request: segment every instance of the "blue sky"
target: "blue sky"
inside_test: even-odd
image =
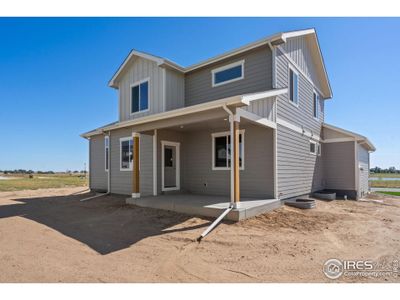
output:
[[[106,84],[132,48],[163,56],[186,66],[279,31],[294,30],[314,27],[317,31],[334,95],[333,99],[326,101],[326,122],[363,134],[368,136],[378,149],[371,157],[371,166],[394,167],[400,169],[400,97],[396,91],[400,86],[398,50],[400,46],[400,18],[171,18],[0,18],[0,125],[3,140],[0,144],[0,169],[67,170],[82,169],[88,158],[88,143],[79,134],[117,119],[117,93]]]

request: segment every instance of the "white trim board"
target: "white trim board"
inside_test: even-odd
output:
[[[321,142],[326,143],[331,143],[346,142],[355,141],[355,138],[349,137],[347,138],[334,138],[322,140]]]
[[[319,141],[321,140],[320,136],[314,134],[310,131],[309,131],[291,123],[279,118],[277,118],[277,124],[292,130],[307,137],[314,139],[314,140]]]
[[[174,142],[162,140],[161,143],[161,190],[164,191],[169,191],[180,190],[180,143],[178,142]],[[175,152],[176,158],[176,187],[172,187],[166,188],[164,186],[165,171],[164,167],[165,157],[164,146],[175,146],[176,148],[176,154]]]
[[[212,160],[211,162],[213,171],[226,170],[231,170],[231,167],[225,166],[227,167],[216,167],[214,163],[215,163],[215,138],[218,137],[228,137],[232,136],[230,131],[226,131],[224,132],[219,132],[213,133],[211,134],[212,142]],[[238,131],[241,136],[242,144],[241,148],[242,152],[242,164],[239,169],[244,171],[245,167],[245,129],[242,129]],[[228,153],[226,159],[228,164]],[[228,138],[227,141],[226,145],[228,146]]]
[[[211,70],[211,86],[214,87],[218,87],[222,85],[228,84],[233,82],[241,80],[245,78],[244,76],[245,68],[244,69],[245,60],[241,60],[216,68]],[[215,83],[215,74],[232,68],[237,67],[237,66],[241,66],[241,76],[236,78],[235,78],[225,81],[219,83]]]
[[[157,184],[157,163],[158,165],[157,158],[157,145],[158,147],[157,138],[157,130],[154,130],[153,141],[153,195],[156,196],[157,196],[158,189]]]
[[[253,122],[263,126],[271,128],[276,129],[277,126],[276,123],[266,118],[260,116],[256,114],[252,113],[240,108],[238,108],[236,114],[237,116],[242,117]]]

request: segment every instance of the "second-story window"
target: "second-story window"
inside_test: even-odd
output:
[[[131,86],[131,114],[135,113],[148,110],[149,106],[149,82],[150,81],[146,80]]]
[[[293,104],[298,105],[299,101],[298,86],[299,85],[298,80],[298,74],[294,69],[290,68],[289,69],[289,99]]]
[[[217,68],[211,71],[212,73],[212,86],[214,87],[232,82],[243,79],[244,77],[244,60],[242,60],[237,62]]]
[[[319,119],[319,96],[314,90],[313,95],[313,114],[314,118]]]

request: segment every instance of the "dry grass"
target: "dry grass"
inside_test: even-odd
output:
[[[29,178],[29,175],[13,175],[6,176],[13,179],[5,180],[0,180],[0,191],[11,191],[28,190],[32,190],[50,188],[77,187],[82,186],[87,186],[87,178],[81,175],[65,174],[34,174],[33,178]]]
[[[374,180],[370,181],[371,188],[372,187],[389,188],[400,188],[400,179],[398,180],[386,180],[388,181],[382,180]]]

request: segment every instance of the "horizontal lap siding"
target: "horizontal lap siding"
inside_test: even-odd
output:
[[[105,170],[105,159],[104,136],[102,135],[91,136],[90,143],[90,167],[89,165],[90,171],[90,189],[96,189],[107,190],[107,180],[108,176]]]
[[[212,133],[228,131],[228,127],[214,130],[203,130],[185,134],[185,144],[183,176],[183,188],[194,193],[230,196],[230,170],[212,170]],[[272,129],[263,128],[258,126],[250,125],[240,127],[245,130],[244,141],[245,141],[244,160],[245,169],[240,171],[240,183],[241,197],[250,197],[273,198],[273,134]]]
[[[337,143],[325,143],[323,148],[324,152],[324,173],[326,184],[326,189],[349,190],[355,190],[355,143],[353,142],[339,142]]]
[[[324,170],[322,162],[324,158],[324,145],[322,145],[322,156],[317,156],[310,153],[310,138],[278,124],[277,133],[277,161],[278,183],[278,190],[282,198],[289,198],[311,193],[324,188]],[[319,118],[318,120],[313,117],[313,84],[299,71],[299,102],[298,107],[294,106],[289,100],[289,93],[278,96],[277,103],[277,117],[312,133],[316,136],[321,136],[322,124],[324,117],[324,101],[320,99],[319,106]],[[289,39],[287,43],[282,46],[293,61],[295,61],[299,68],[310,77],[313,78],[310,72],[314,69],[314,64],[310,58],[309,49],[306,39],[303,37],[295,40]],[[277,88],[282,88],[289,87],[289,69],[290,61],[279,49],[276,52],[276,80]]]
[[[272,58],[271,51],[268,46],[263,46],[245,53],[237,55],[222,61],[200,69],[187,73],[185,77],[185,106],[189,106],[235,95],[257,92],[268,90],[272,88]],[[211,72],[213,69],[245,59],[244,68],[244,79],[216,87],[212,87],[212,77]]]
[[[132,191],[132,171],[120,171],[120,138],[128,137],[132,137],[132,128],[126,128],[117,130],[111,132],[111,193],[131,195]],[[140,135],[140,192],[143,196],[152,194],[153,190],[153,180],[152,159],[153,155],[152,144],[152,136],[148,135]]]
[[[161,112],[164,110],[163,103],[163,69],[157,66],[155,62],[141,58],[135,58],[128,68],[122,75],[119,85],[120,121],[124,121],[149,115]],[[148,77],[150,78],[149,87],[149,111],[132,115],[130,114],[131,104],[131,85]]]
[[[323,188],[323,175],[322,156],[317,156],[310,153],[309,148],[310,139],[300,134],[278,124],[277,147],[278,181],[278,193],[282,199],[289,198],[310,193]],[[322,153],[324,153],[324,148],[322,148]]]

